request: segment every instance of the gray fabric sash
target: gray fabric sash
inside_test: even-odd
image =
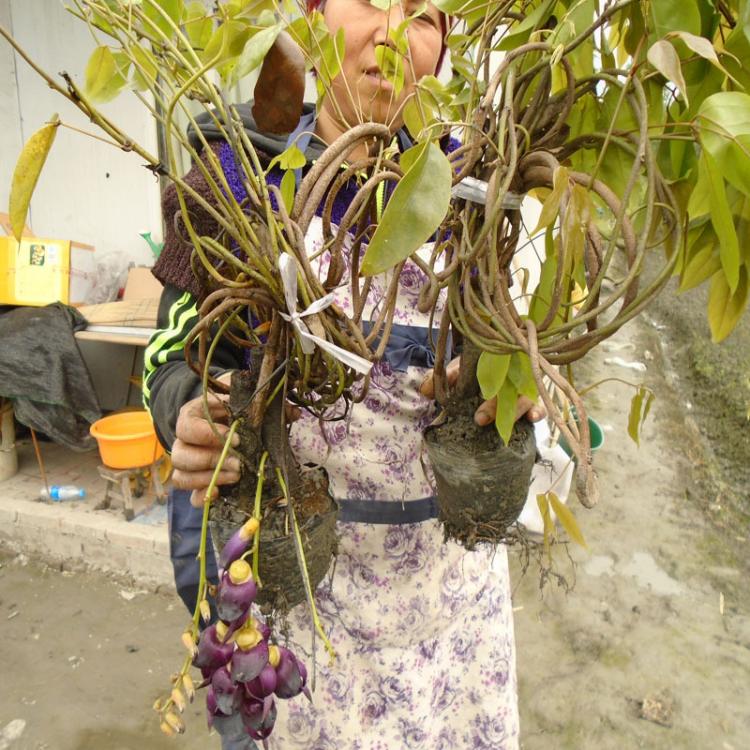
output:
[[[438,510],[436,498],[433,496],[404,502],[394,501],[343,499],[337,500],[340,507],[338,522],[396,525],[419,523],[438,517]]]

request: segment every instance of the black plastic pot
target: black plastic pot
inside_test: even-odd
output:
[[[507,538],[508,529],[518,518],[526,501],[536,454],[536,446],[533,425],[525,419],[518,420],[507,446],[502,442],[493,425],[481,428],[474,425],[472,414],[448,418],[441,424],[427,428],[424,435],[425,444],[436,482],[439,519],[443,524],[446,538],[457,540],[468,549],[473,549],[477,543],[497,544]]]

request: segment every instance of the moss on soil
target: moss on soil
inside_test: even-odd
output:
[[[678,378],[677,386],[683,397],[692,407],[689,411],[703,438],[706,451],[704,467],[696,467],[696,492],[690,494],[705,510],[714,525],[731,534],[731,541],[739,542],[738,536],[746,536],[750,519],[750,424],[747,417],[750,406],[750,314],[745,314],[732,334],[720,344],[712,344],[707,318],[707,289],[698,289],[677,295],[673,280],[650,310],[657,323],[666,326],[660,335],[670,343],[662,348]],[[714,556],[724,562],[729,558],[737,559],[731,549],[719,544],[723,549],[714,551]],[[714,511],[717,504],[721,507],[721,512]]]

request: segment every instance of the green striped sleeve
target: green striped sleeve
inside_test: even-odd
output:
[[[153,376],[159,366],[171,361],[184,359],[184,347],[187,336],[198,321],[198,312],[194,297],[188,292],[186,292],[174,302],[169,310],[167,327],[155,331],[146,348],[144,357],[143,398],[145,407],[149,409],[150,387]]]

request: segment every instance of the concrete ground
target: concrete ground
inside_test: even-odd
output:
[[[582,385],[608,376],[648,384],[658,395],[638,449],[625,432],[631,389],[619,382],[608,382],[588,398],[591,412],[604,427],[606,441],[596,460],[603,490],[600,507],[590,512],[572,502],[589,548],[556,556],[556,568],[575,587],[568,593],[550,582],[540,594],[538,570],[532,565],[525,573],[512,550],[523,750],[626,750],[633,748],[737,750],[750,746],[750,710],[746,693],[750,668],[750,594],[746,585],[748,529],[746,525],[714,523],[725,514],[721,496],[708,491],[703,475],[707,456],[700,415],[687,406],[664,351],[661,325],[642,323],[629,326],[597,353],[580,377]],[[150,705],[166,687],[183,654],[179,639],[187,616],[172,590],[163,510],[155,507],[129,524],[119,510],[93,511],[105,488],[96,473],[97,456],[72,454],[48,443],[42,447],[51,482],[81,484],[90,491],[86,502],[48,505],[34,501],[41,484],[31,447],[21,445],[21,472],[0,485],[0,619],[3,623],[0,653],[3,675],[0,705],[0,750],[165,750],[178,744],[161,736]],[[188,733],[176,742],[187,750],[218,747],[217,741],[208,738],[199,705],[188,708]],[[635,361],[647,368],[630,369]]]

